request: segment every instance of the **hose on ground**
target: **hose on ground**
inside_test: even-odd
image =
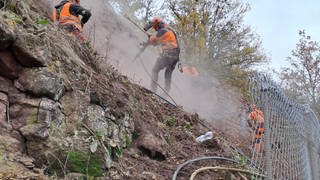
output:
[[[205,157],[200,157],[193,159],[189,160],[185,162],[179,166],[178,167],[174,173],[172,179],[172,180],[176,180],[178,174],[181,169],[188,164],[194,162],[204,160],[212,160],[210,159],[216,160],[220,160],[229,161],[235,163],[239,163],[238,161],[228,158],[216,156],[203,156]]]
[[[224,167],[216,166],[214,167],[204,167],[200,168],[193,172],[189,180],[194,180],[195,176],[199,173],[206,170],[224,170],[233,171],[245,173],[261,177],[266,177],[262,174],[261,174],[254,172],[249,171],[251,170],[247,170],[235,168]]]

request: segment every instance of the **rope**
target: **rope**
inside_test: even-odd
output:
[[[146,91],[155,95],[163,100],[174,107],[174,108],[178,108],[180,107],[176,105],[164,98],[158,94],[146,88],[144,88]]]
[[[175,105],[176,106],[178,106],[174,99],[170,96],[168,92],[157,82],[154,80],[153,80],[151,75],[148,71],[146,67],[142,61],[142,60],[139,56],[139,59],[145,71],[153,82],[156,83],[157,86],[171,99]],[[165,98],[160,97],[163,99]]]
[[[149,37],[150,35],[135,22],[126,14],[123,16],[126,18],[134,25],[145,34]],[[143,46],[139,52],[135,57],[131,63],[134,63],[132,62],[136,61],[136,59],[140,57],[140,55],[144,52],[147,47],[148,46]],[[170,98],[170,99],[174,101],[163,88],[160,87],[162,86],[159,86],[160,85],[156,82],[157,85],[167,94]],[[172,83],[177,89],[180,93],[181,95],[181,90],[177,87],[179,86],[174,85],[176,84],[172,82]],[[146,69],[145,66],[144,68],[148,74],[149,74]],[[141,62],[143,65],[144,67],[144,64],[142,62],[141,60]],[[176,105],[177,107],[177,103],[174,102]],[[160,98],[164,99],[163,97]],[[149,76],[151,77],[150,74]],[[173,32],[175,32],[174,30]]]
[[[252,172],[249,170],[240,169],[236,168],[232,168],[224,167],[217,166],[213,167],[204,167],[200,168],[193,172],[190,178],[190,180],[194,180],[195,176],[199,173],[206,170],[224,170],[233,171],[246,173],[262,177],[266,177],[262,174],[256,173],[257,172]]]
[[[201,157],[189,160],[179,166],[178,167],[174,173],[172,179],[172,180],[176,180],[178,174],[181,169],[188,164],[196,161],[207,160],[213,159],[214,160],[220,160],[229,161],[235,163],[239,163],[239,162],[229,158],[214,156],[204,156],[206,157]]]
[[[150,35],[136,23],[126,14],[123,16],[126,18],[140,30],[148,36]]]

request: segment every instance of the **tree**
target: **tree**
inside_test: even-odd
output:
[[[205,70],[209,73],[224,79],[230,84],[239,88],[241,92],[246,93],[245,81],[253,66],[266,62],[266,57],[261,49],[261,43],[259,37],[254,34],[251,29],[243,24],[243,18],[246,12],[250,9],[248,4],[244,4],[238,0],[203,0],[199,1],[191,0],[167,0],[166,5],[174,18],[173,25],[177,31],[180,37],[183,54],[185,54],[184,60]]]
[[[283,69],[281,73],[281,79],[283,84],[289,95],[298,100],[302,103],[309,103],[314,110],[320,115],[320,109],[319,105],[320,95],[320,47],[318,42],[311,40],[311,37],[307,35],[304,30],[299,31],[300,40],[296,46],[295,50],[293,50],[291,56],[288,57],[288,61],[290,62],[290,67]]]
[[[138,19],[146,21],[149,17],[161,14],[160,17],[165,17],[164,14],[167,14],[166,19],[170,26],[174,28],[177,33],[181,51],[181,55],[183,63],[188,63],[192,65],[196,65],[205,74],[215,74],[225,79],[233,85],[243,89],[244,81],[254,65],[258,65],[267,60],[261,49],[261,45],[259,37],[251,31],[251,29],[243,24],[243,18],[246,12],[250,9],[248,4],[244,4],[239,0],[165,0],[161,1],[139,0],[111,0],[122,3],[118,3],[129,10],[123,12],[131,11],[138,17],[143,17]],[[164,4],[153,4],[164,1]]]
[[[181,37],[186,52],[192,52],[191,56],[196,64],[204,64],[205,67],[213,67],[217,62],[229,67],[233,67],[242,69],[246,69],[267,59],[260,49],[261,44],[259,38],[253,33],[252,33],[250,28],[243,25],[243,18],[245,14],[249,9],[249,5],[241,3],[237,0],[204,0],[200,1],[180,0],[168,0],[166,3],[172,14],[175,19],[175,26]],[[203,58],[203,53],[206,53],[207,58]]]
[[[143,20],[143,22],[145,22],[157,14],[160,10],[162,6],[162,1],[146,0],[111,0],[110,2],[112,6],[122,14],[125,14],[133,16],[137,19]]]

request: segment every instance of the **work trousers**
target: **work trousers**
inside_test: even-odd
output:
[[[59,27],[61,27],[61,28],[68,32],[72,34],[76,37],[83,42],[83,41],[87,40],[85,36],[83,35],[81,31],[72,25],[64,25]]]
[[[171,80],[172,74],[178,61],[179,61],[179,52],[178,48],[177,50],[173,49],[175,50],[167,51],[163,52],[157,60],[152,70],[152,76],[151,89],[154,93],[155,92],[157,91],[158,81],[158,75],[161,70],[165,68],[165,85],[164,89],[168,92],[170,91],[171,85]]]

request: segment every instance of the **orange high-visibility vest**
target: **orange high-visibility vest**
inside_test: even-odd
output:
[[[178,45],[177,40],[173,31],[168,29],[167,28],[167,32],[165,32],[162,36],[158,37],[156,35],[152,35],[150,38],[150,41],[153,45],[160,44],[163,50],[166,50],[178,48]]]
[[[71,25],[75,27],[80,31],[82,31],[81,21],[79,16],[75,16],[70,13],[70,7],[72,3],[69,2],[69,3],[64,4],[59,15],[59,20],[58,18],[59,25],[66,26]],[[54,22],[57,21],[57,17],[56,10],[54,10],[53,15],[53,20]]]
[[[254,121],[255,127],[255,138],[258,139],[262,138],[262,136],[264,133],[264,121],[263,112],[261,110],[255,109],[249,114],[249,119],[253,121]]]
[[[264,122],[263,113],[262,111],[258,109],[254,109],[251,113],[250,112],[249,119],[252,120],[257,123],[261,123]]]

